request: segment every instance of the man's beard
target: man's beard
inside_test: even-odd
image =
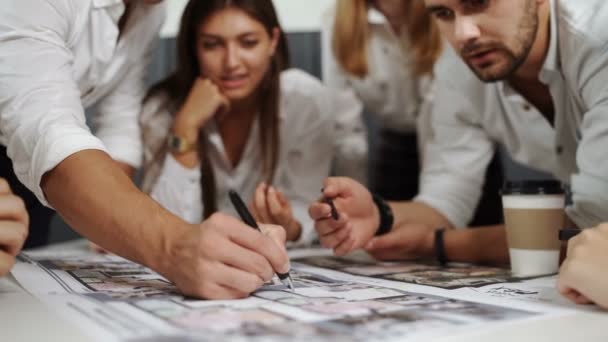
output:
[[[518,27],[515,48],[510,49],[502,43],[481,43],[473,42],[465,46],[460,52],[461,56],[470,68],[476,75],[479,79],[486,83],[504,80],[513,75],[526,60],[534,43],[537,34],[539,23],[538,24],[537,8],[533,0],[529,0],[526,5],[526,9]],[[501,56],[505,66],[500,67],[496,70],[492,70],[492,66],[496,67],[495,65],[491,65],[479,67],[471,64],[468,59],[471,55],[483,51],[487,51],[491,49]],[[497,64],[498,62],[492,63]]]

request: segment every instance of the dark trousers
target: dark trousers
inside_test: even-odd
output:
[[[37,199],[34,194],[25,187],[16,177],[13,171],[13,166],[11,161],[6,154],[6,148],[0,145],[0,177],[6,179],[10,185],[13,192],[24,200],[30,219],[29,234],[24,248],[28,248],[41,246],[47,244],[49,236],[49,230],[50,222],[54,214],[54,211],[42,205]]]
[[[421,170],[417,139],[416,134],[408,134],[387,130],[380,131],[379,143],[375,152],[371,154],[370,188],[384,198],[391,201],[410,200],[416,196],[419,190],[419,174]],[[502,165],[499,157],[496,153],[486,171],[485,182],[482,195],[470,226],[479,226],[501,224],[503,220],[501,198],[499,192],[504,179]]]

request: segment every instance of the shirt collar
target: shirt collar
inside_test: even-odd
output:
[[[559,72],[561,65],[559,57],[559,47],[558,43],[559,41],[557,24],[558,22],[557,1],[550,0],[550,36],[549,47],[547,53],[547,55],[539,73],[539,80],[545,84],[549,83],[551,76]],[[507,97],[518,96],[520,95],[505,81],[497,82],[498,89],[502,91]]]
[[[215,120],[211,120],[203,129],[207,136],[211,149],[209,152],[217,154],[222,162],[223,162],[226,169],[236,169],[237,165],[232,165],[228,159],[226,149],[217,124]],[[241,161],[251,157],[251,148],[257,148],[259,145],[259,119],[257,115],[255,118],[248,137]]]
[[[384,25],[388,23],[388,21],[384,15],[384,14],[372,6],[371,5],[368,9],[368,23],[371,24]]]
[[[93,0],[93,8],[100,10],[106,10],[109,14],[114,22],[117,24],[124,13],[126,9],[126,7],[123,0]]]
[[[542,82],[546,83],[550,74],[558,72],[561,68],[561,63],[559,55],[559,46],[558,27],[559,15],[557,1],[553,0],[550,0],[550,39],[548,51],[543,65],[539,74],[539,78]]]
[[[124,0],[93,0],[93,7],[96,8],[102,8],[115,6],[120,5],[124,6]]]

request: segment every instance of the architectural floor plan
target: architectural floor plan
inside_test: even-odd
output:
[[[294,260],[291,273],[295,284],[294,293],[278,282],[268,283],[247,299],[228,301],[206,301],[183,297],[173,285],[161,276],[144,267],[113,255],[101,255],[81,251],[73,254],[23,253],[12,274],[25,289],[89,333],[91,338],[103,341],[208,341],[226,340],[271,341],[298,340],[307,341],[342,340],[357,341],[418,340],[450,333],[465,333],[469,329],[502,322],[531,319],[550,313],[542,310],[531,310],[464,299],[424,290],[423,286],[416,287],[416,291],[407,290],[408,280],[405,276],[420,277],[419,272],[440,271],[409,263],[374,264],[330,257],[314,256]],[[507,283],[493,280],[504,276],[500,272],[469,268],[470,273],[475,273],[474,287],[487,276],[487,284]],[[428,289],[436,289],[437,284],[464,287],[462,281],[447,280],[442,282],[434,276]],[[400,275],[399,279],[381,279],[368,277],[387,273]]]

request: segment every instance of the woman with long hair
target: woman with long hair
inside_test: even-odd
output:
[[[361,104],[348,93],[331,91],[311,76],[301,71],[287,69],[289,62],[287,43],[271,0],[191,0],[185,8],[177,41],[178,64],[174,73],[153,87],[148,94],[140,120],[145,148],[143,189],[166,208],[190,222],[199,222],[217,211],[234,213],[228,197],[228,189],[234,189],[250,200],[250,206],[256,219],[261,222],[278,224],[284,227],[289,241],[310,242],[315,236],[311,220],[307,214],[308,204],[319,196],[323,179],[328,176],[334,160],[360,162],[367,153],[366,134],[361,121]],[[364,166],[350,165],[354,170]]]
[[[433,68],[442,51],[442,43],[438,31],[430,17],[426,15],[423,1],[383,0],[337,0],[333,15],[325,20],[326,24],[323,33],[323,76],[326,83],[333,87],[352,90],[363,103],[367,111],[373,114],[372,121],[380,130],[377,153],[373,153],[370,178],[370,187],[388,200],[411,199],[417,194],[420,159],[418,139],[424,140],[429,132],[417,132],[425,127],[420,120],[425,98],[430,92]]]
[[[335,6],[326,18],[322,36],[323,46],[323,75],[325,83],[334,88],[348,90],[354,92],[371,116],[371,127],[377,127],[379,132],[377,142],[372,135],[374,149],[372,153],[369,182],[370,189],[387,200],[412,200],[419,192],[420,174],[422,169],[425,145],[433,136],[430,122],[433,94],[433,71],[444,52],[442,41],[436,24],[428,13],[422,0],[337,0]],[[489,169],[483,199],[473,222],[474,225],[499,223],[502,215],[498,190],[502,182],[502,169],[497,157]]]

